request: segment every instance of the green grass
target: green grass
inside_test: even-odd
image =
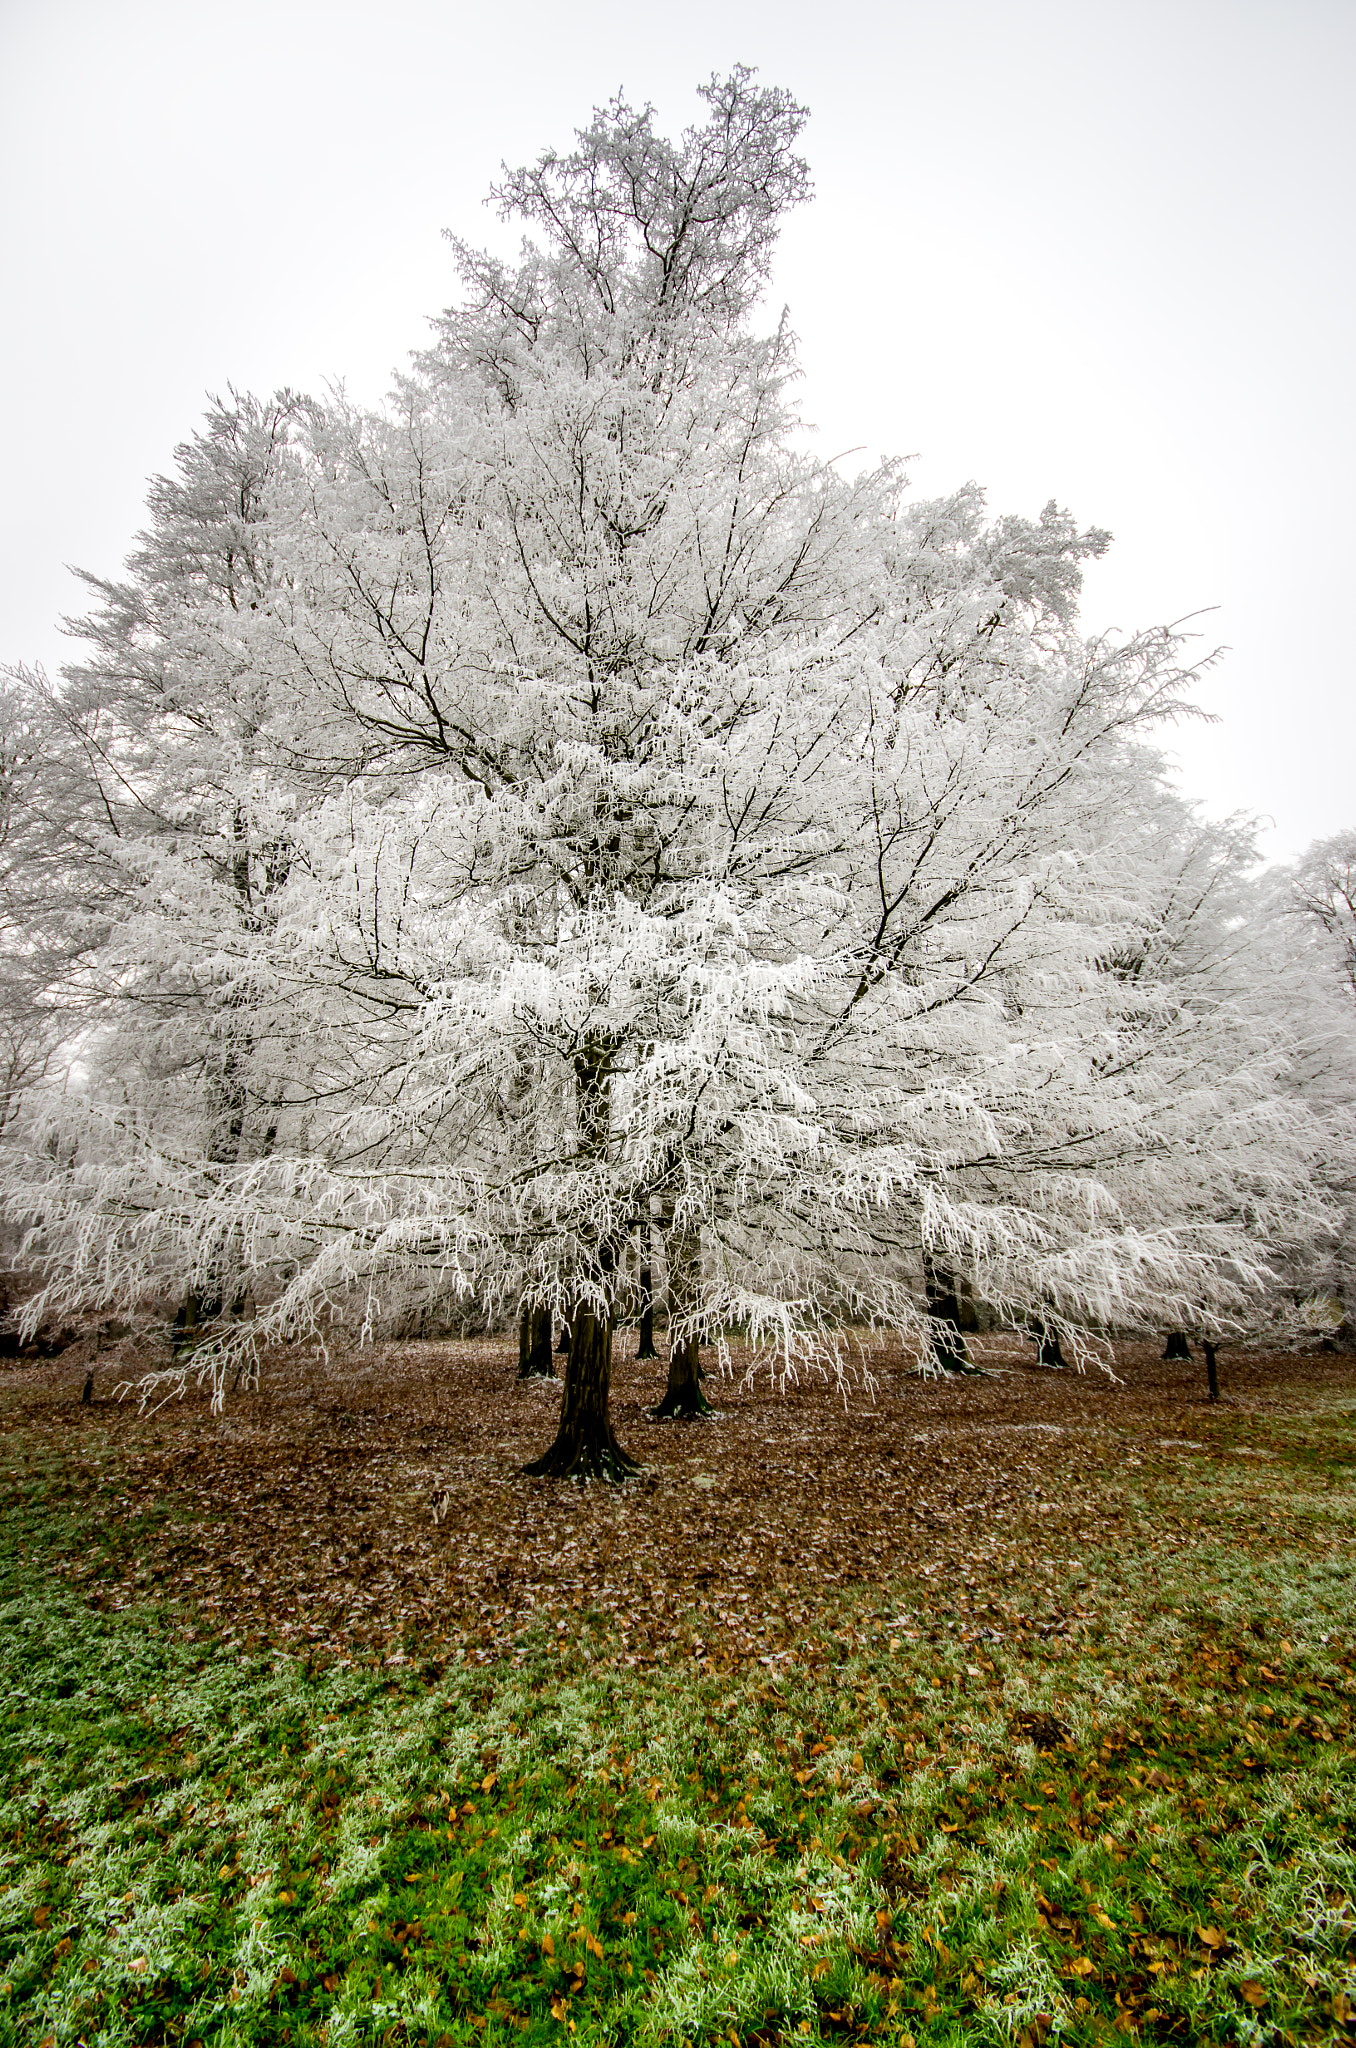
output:
[[[609,1665],[601,1621],[499,1666],[391,1668],[314,1670],[271,1653],[229,1654],[172,1603],[96,1614],[63,1588],[52,1558],[97,1539],[135,1546],[135,1529],[99,1535],[50,1456],[9,1492],[0,1545],[0,2043],[575,2043],[763,2043],[826,2037],[924,2043],[1152,2040],[1243,2042],[1350,2040],[1356,2024],[1352,1758],[1352,1411],[1293,1416],[1266,1439],[1276,1457],[1145,1469],[1109,1497],[1099,1545],[1059,1559],[1032,1537],[1029,1585],[995,1589],[1085,1620],[1073,1637],[1027,1632],[981,1653],[930,1607],[926,1581],[844,1596],[774,1682],[763,1667],[637,1673]]]

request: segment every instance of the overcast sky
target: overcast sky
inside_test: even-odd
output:
[[[805,407],[824,451],[905,452],[924,493],[979,479],[995,509],[1036,513],[1051,496],[1117,537],[1085,586],[1087,625],[1128,628],[1202,611],[1200,649],[1228,648],[1198,694],[1220,723],[1175,735],[1183,785],[1214,813],[1261,812],[1268,858],[1292,858],[1314,837],[1356,826],[1353,610],[1353,74],[1356,10],[1351,1],[929,0],[626,5],[240,0],[211,8],[195,0],[0,0],[0,371],[7,400],[0,564],[0,661],[67,659],[57,621],[79,601],[66,563],[115,572],[140,521],[146,476],[167,467],[211,390],[346,387],[371,402],[456,288],[442,228],[489,240],[497,230],[480,202],[502,158],[518,164],[570,135],[619,86],[674,132],[696,115],[695,83],[742,61],[807,102],[816,201],[787,226],[774,279],[802,341]]]

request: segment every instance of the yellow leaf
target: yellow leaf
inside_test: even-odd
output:
[[[129,1964],[129,1970],[134,1974],[142,1974],[148,1969],[148,1963],[146,1957],[138,1957],[131,1960]]]
[[[520,1891],[513,1894],[513,1902],[515,1907],[522,1908],[527,1905],[527,1898],[526,1894]]]
[[[543,1936],[542,1943],[542,1953],[548,1957],[554,1957],[555,1952],[553,1939],[551,1935],[548,1933]]]
[[[1245,2001],[1255,2008],[1259,2008],[1267,2002],[1267,1992],[1259,1982],[1249,1980],[1243,1983],[1240,1988],[1241,1994]]]
[[[1081,1956],[1074,1959],[1069,1966],[1069,1973],[1076,1976],[1085,1978],[1094,1974],[1096,1967],[1092,1959],[1086,1956]]]
[[[492,1790],[496,1782],[496,1773],[490,1772],[481,1782],[480,1788],[483,1793],[487,1793]]]
[[[851,1766],[854,1771],[858,1773],[862,1772],[864,1767],[863,1758],[860,1752],[853,1753],[851,1761]]]
[[[1212,1926],[1204,1927],[1198,1926],[1196,1931],[1203,1946],[1212,1949],[1222,1948],[1225,1944],[1225,1936],[1217,1929]]]

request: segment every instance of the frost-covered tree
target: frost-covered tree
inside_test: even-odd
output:
[[[1313,1118],[1318,1135],[1315,1180],[1329,1198],[1329,1227],[1295,1250],[1286,1265],[1286,1277],[1302,1304],[1307,1300],[1319,1327],[1334,1328],[1340,1316],[1345,1339],[1353,1338],[1351,1307],[1356,1298],[1356,907],[1356,834],[1346,833],[1315,843],[1293,869],[1276,871],[1268,880],[1263,911],[1274,1006],[1287,1015],[1296,1043],[1290,1084]]]
[[[1305,1117],[1276,1098],[1280,1048],[1162,941],[1154,851],[1164,799],[1145,730],[1182,707],[1191,677],[1173,633],[1084,642],[1075,623],[1081,561],[1107,544],[1051,504],[1038,522],[989,518],[978,490],[913,506],[893,468],[851,480],[799,451],[790,331],[752,325],[780,214],[808,192],[796,104],[739,71],[706,87],[707,119],[673,144],[620,99],[598,113],[572,150],[505,177],[498,199],[535,234],[512,265],[458,246],[467,293],[379,416],[334,403],[290,425],[261,495],[248,606],[210,576],[176,615],[172,641],[204,695],[159,726],[136,771],[168,818],[176,788],[193,830],[162,839],[110,957],[167,1004],[112,997],[106,1029],[124,1067],[152,1068],[167,1030],[187,1086],[101,1106],[75,1165],[48,1161],[18,1196],[52,1262],[52,1301],[189,1283],[257,1305],[205,1358],[219,1380],[229,1353],[363,1303],[369,1324],[422,1288],[570,1324],[559,1436],[534,1470],[619,1476],[631,1467],[607,1416],[612,1334],[652,1224],[663,1230],[670,1293],[670,1411],[698,1408],[696,1345],[738,1325],[783,1373],[813,1359],[845,1373],[844,1327],[863,1320],[923,1335],[927,1273],[962,1274],[1007,1317],[1069,1331],[1158,1320],[1166,1303],[1224,1317],[1260,1281],[1272,1217],[1306,1191]],[[134,563],[129,617],[155,576]]]

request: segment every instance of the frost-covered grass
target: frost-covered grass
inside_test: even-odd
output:
[[[1099,1634],[1072,1653],[1013,1637],[982,1654],[928,1628],[925,1587],[859,1588],[825,1613],[801,1660],[772,1680],[761,1665],[723,1674],[595,1669],[587,1629],[512,1666],[313,1671],[279,1656],[227,1657],[175,1606],[89,1612],[49,1570],[52,1553],[90,1536],[49,1494],[58,1459],[11,1494],[4,1519],[0,1627],[0,2042],[123,2043],[769,2042],[838,2035],[904,2044],[1106,2040],[1114,2028],[1180,2042],[1345,2040],[1356,2003],[1352,1767],[1352,1411],[1328,1409],[1271,1433],[1272,1456],[1148,1472],[1110,1507],[1104,1546],[1080,1563],[1100,1591]]]

